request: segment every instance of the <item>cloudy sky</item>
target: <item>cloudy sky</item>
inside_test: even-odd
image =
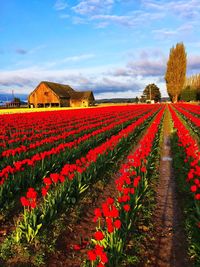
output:
[[[150,83],[155,83],[160,87],[162,96],[167,96],[164,78],[165,70],[170,48],[178,42],[184,42],[186,49],[188,62],[187,69],[187,75],[195,74],[200,72],[200,0],[179,0],[175,1],[165,0],[31,0],[0,0],[0,93],[11,93],[13,89],[15,93],[30,93],[40,81],[45,80],[67,84],[78,90],[93,90],[96,98],[131,97],[140,96],[146,85]]]

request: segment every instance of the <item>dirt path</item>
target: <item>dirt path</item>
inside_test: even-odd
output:
[[[152,265],[147,266],[162,267],[187,267],[191,266],[187,259],[186,246],[186,242],[182,224],[182,215],[179,202],[172,165],[172,155],[170,141],[170,114],[168,109],[167,113],[164,119],[164,139],[161,150],[160,175],[159,180],[156,191],[156,208],[154,213],[153,220],[155,224],[155,231],[154,235],[155,239],[152,250],[153,255],[150,256]]]

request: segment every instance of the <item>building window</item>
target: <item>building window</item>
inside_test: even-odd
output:
[[[48,96],[49,93],[48,92],[44,92],[44,95],[47,96]]]

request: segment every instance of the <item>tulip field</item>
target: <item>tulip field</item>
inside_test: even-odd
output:
[[[68,226],[67,221],[63,223],[63,218],[69,218],[76,212],[83,201],[91,197],[96,184],[104,183],[105,191],[110,182],[112,177],[115,177],[113,188],[109,196],[94,208],[91,220],[91,232],[87,233],[83,240],[79,238],[72,244],[70,252],[62,252],[61,266],[114,266],[119,266],[126,258],[126,251],[128,242],[141,214],[142,206],[156,172],[159,177],[159,162],[161,155],[160,149],[163,138],[163,122],[167,111],[170,115],[169,125],[172,133],[173,168],[177,177],[177,190],[183,193],[187,201],[183,212],[186,216],[185,221],[188,244],[188,253],[196,264],[200,264],[200,152],[199,148],[200,140],[200,106],[192,104],[179,103],[175,104],[146,104],[111,106],[80,109],[63,109],[22,113],[4,114],[0,115],[0,260],[0,266],[35,266],[51,266],[51,255],[55,254],[57,249],[56,245]],[[80,224],[85,218],[82,214],[78,220]],[[71,264],[63,258],[71,257]]]

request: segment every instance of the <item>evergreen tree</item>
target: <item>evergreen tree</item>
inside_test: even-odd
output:
[[[170,50],[170,53],[169,58],[167,63],[167,67],[165,77],[167,89],[168,94],[172,101],[173,102],[177,102],[179,98],[185,82],[186,76],[186,70],[187,60],[186,55],[185,48],[183,43],[177,43],[175,49],[173,46]]]

